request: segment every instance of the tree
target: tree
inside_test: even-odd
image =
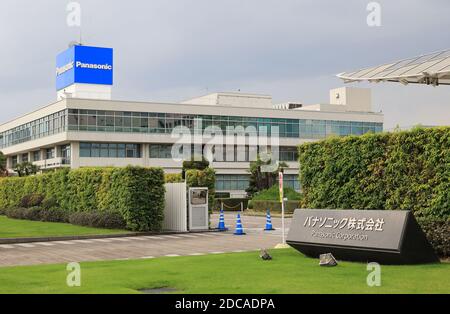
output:
[[[8,175],[7,174],[7,160],[3,153],[1,151],[0,154],[0,177]]]
[[[262,172],[262,166],[271,164],[272,160],[264,161],[261,158],[258,154],[256,161],[250,162],[250,173],[249,186],[246,190],[250,197],[256,193],[263,190],[268,189],[274,185],[277,181],[278,173],[283,169],[289,168],[285,162],[278,162],[276,169],[272,172]]]
[[[14,167],[14,171],[18,173],[19,177],[23,177],[35,174],[39,171],[39,167],[29,162],[24,162],[19,164],[18,164]]]
[[[208,160],[202,156],[200,160],[199,156],[197,156],[197,158],[193,156],[191,160],[185,161],[183,163],[182,174],[182,178],[185,179],[185,174],[187,170],[194,169],[203,171],[204,170],[208,168],[210,164]]]

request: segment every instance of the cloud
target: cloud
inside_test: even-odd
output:
[[[115,98],[126,99],[176,101],[209,91],[246,89],[274,95],[274,99],[303,101],[309,103],[326,101],[329,88],[341,85],[334,74],[446,48],[441,31],[450,27],[448,15],[450,3],[444,0],[426,1],[417,0],[379,1],[382,8],[382,28],[369,28],[366,23],[368,1],[354,0],[339,1],[331,0],[170,0],[134,1],[80,0],[82,8],[82,38],[86,44],[115,47]],[[21,0],[2,0],[0,6],[0,37],[5,45],[0,51],[0,100],[3,107],[2,120],[11,118],[54,100],[54,59],[56,54],[66,48],[68,43],[80,36],[79,29],[66,27],[66,4],[70,1],[52,0],[31,1]],[[402,86],[383,84],[374,89],[375,99],[382,101],[388,124],[408,124],[423,119],[430,123],[447,123],[444,118],[448,106],[448,88],[444,87],[437,89],[407,88],[415,98],[408,101],[409,92],[405,94]],[[428,101],[419,95],[432,98],[425,114],[421,106],[405,115],[402,109],[423,105],[418,100]]]

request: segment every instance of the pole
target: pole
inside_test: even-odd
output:
[[[285,232],[285,207],[284,188],[284,176],[283,169],[281,169],[281,170],[279,173],[279,191],[280,199],[282,210],[282,245],[285,245],[286,243]]]
[[[284,245],[286,244],[285,231],[285,202],[283,198],[282,203],[282,244]]]
[[[244,210],[243,206],[243,202],[241,202],[241,213],[242,215]]]

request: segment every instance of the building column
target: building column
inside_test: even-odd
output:
[[[79,142],[72,142],[70,143],[71,147],[71,161],[70,159],[72,169],[78,169],[80,166],[79,161],[80,151],[80,147]]]
[[[8,170],[12,170],[12,158],[11,156],[7,156],[6,160],[7,162],[7,166],[6,166]]]
[[[39,159],[43,161],[46,160],[46,149],[42,148],[40,150],[40,156],[41,158]]]
[[[150,167],[150,161],[149,144],[147,143],[145,143],[141,145],[142,147],[141,157],[143,158],[143,163],[144,167]]]

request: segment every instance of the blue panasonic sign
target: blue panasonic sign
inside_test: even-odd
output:
[[[68,49],[57,56],[56,65],[56,88],[58,91],[71,85],[77,83],[88,84],[113,85],[113,49],[109,48],[103,48],[77,45]]]

